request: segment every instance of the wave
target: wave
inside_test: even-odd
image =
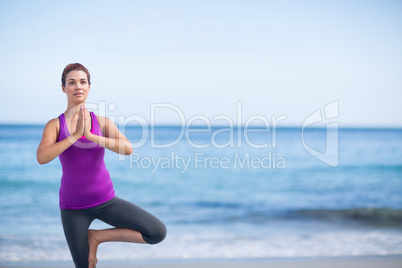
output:
[[[339,209],[293,209],[289,208],[277,209],[271,209],[262,204],[248,204],[232,202],[215,202],[199,201],[187,205],[189,209],[198,211],[195,217],[189,218],[184,215],[176,219],[182,223],[197,223],[201,224],[212,223],[232,223],[241,222],[259,224],[263,224],[278,220],[289,221],[311,221],[335,223],[339,224],[348,223],[359,225],[364,225],[381,228],[393,227],[402,228],[402,209],[386,208],[361,208]],[[186,207],[186,205],[180,205],[180,207]]]
[[[402,227],[402,209],[382,208],[354,208],[352,209],[340,209],[330,210],[322,209],[304,210],[300,210],[293,212],[297,215],[301,217],[315,219],[325,221],[352,221],[358,223],[363,223],[371,225],[387,227]]]
[[[344,164],[339,166],[339,169],[342,170],[352,171],[355,170],[390,170],[401,171],[402,169],[402,164],[400,163],[392,163],[388,164],[382,163],[377,164],[379,163],[374,164],[370,163],[365,163],[361,164]]]

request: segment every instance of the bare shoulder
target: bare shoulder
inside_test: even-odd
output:
[[[45,128],[46,130],[46,128],[50,129],[54,129],[58,130],[60,126],[59,119],[60,118],[54,118],[50,120],[49,120],[46,125]]]
[[[106,136],[108,136],[108,133],[111,126],[113,126],[113,122],[108,118],[107,117],[99,116],[97,114],[97,117],[98,123],[102,131],[102,133]]]
[[[98,121],[99,125],[100,126],[105,137],[114,138],[121,138],[125,136],[119,131],[119,130],[117,126],[113,121],[106,117],[101,116],[97,116]]]
[[[96,115],[97,119],[99,124],[104,123],[107,118],[102,116]]]
[[[57,138],[60,128],[59,118],[54,118],[50,120],[49,120],[45,126],[43,132],[43,134],[41,144],[43,143],[48,144],[53,143],[57,141]]]
[[[102,130],[106,129],[105,128],[106,123],[108,119],[108,118],[101,116],[96,115],[98,123]]]
[[[107,117],[99,116],[97,114],[97,119],[100,126],[102,127],[110,125],[114,125],[114,122],[108,118]]]

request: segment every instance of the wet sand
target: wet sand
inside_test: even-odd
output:
[[[118,264],[104,263],[100,262],[97,266],[97,268],[159,268],[166,267],[171,268],[175,267],[180,268],[258,268],[291,268],[295,267],[302,268],[332,268],[336,267],[343,268],[402,268],[402,256],[396,256],[372,257],[355,257],[318,258],[293,259],[273,260],[256,261],[250,260],[242,260],[208,261],[193,261],[189,260],[185,262],[176,262],[170,261],[165,263],[151,264],[126,264]],[[37,265],[30,263],[23,265],[0,265],[3,268],[25,268],[29,267],[34,268],[45,268],[54,267],[61,268],[74,267],[71,265],[60,265],[48,263],[40,265]]]

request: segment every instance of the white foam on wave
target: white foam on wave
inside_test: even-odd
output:
[[[308,236],[293,234],[286,235],[282,234],[263,238],[259,237],[243,237],[208,235],[195,235],[173,236],[167,238],[162,244],[148,247],[143,247],[135,245],[129,247],[123,243],[106,245],[100,249],[100,253],[103,258],[112,260],[125,259],[199,259],[222,258],[226,259],[241,258],[298,257],[351,256],[378,255],[402,254],[402,236],[397,236],[374,231],[366,233],[345,232],[313,234]]]
[[[170,234],[163,243],[154,246],[123,243],[106,243],[101,245],[98,252],[98,259],[103,260],[143,260],[186,259],[209,259],[214,258],[219,259],[293,257],[358,256],[373,255],[379,255],[402,254],[402,236],[400,231],[344,231],[314,233],[316,234],[285,233],[271,234],[267,236],[227,235],[215,233],[207,234],[203,233],[185,234]],[[0,261],[5,262],[38,261],[61,261],[72,260],[63,237],[53,237],[34,237],[21,239],[13,237],[1,237],[0,242]]]
[[[6,236],[2,236],[0,239],[0,262],[19,262],[42,261],[55,261],[72,260],[66,243],[63,236],[34,236],[26,237]]]

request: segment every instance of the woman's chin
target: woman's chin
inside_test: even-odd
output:
[[[69,100],[72,102],[77,104],[85,102],[86,98],[87,97],[81,96],[83,97],[79,96],[81,97],[75,97]]]

